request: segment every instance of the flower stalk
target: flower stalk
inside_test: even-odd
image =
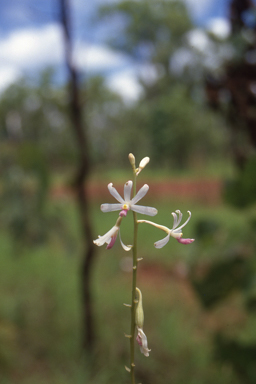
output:
[[[112,183],[108,183],[108,189],[111,195],[116,199],[118,203],[105,203],[101,205],[101,211],[105,213],[107,212],[120,211],[115,225],[105,234],[97,238],[94,242],[97,246],[101,246],[107,243],[107,249],[111,249],[114,245],[119,234],[121,246],[126,251],[132,250],[133,265],[132,274],[132,291],[131,304],[123,304],[130,309],[131,323],[130,334],[124,336],[130,340],[130,363],[129,367],[125,366],[125,368],[130,375],[131,380],[131,384],[135,384],[135,339],[137,342],[141,352],[145,356],[149,356],[150,349],[148,348],[147,337],[143,330],[144,316],[142,301],[142,294],[139,288],[137,288],[137,270],[138,262],[143,259],[138,257],[138,225],[141,223],[149,224],[163,231],[168,235],[154,244],[156,248],[161,248],[167,244],[172,237],[182,244],[190,244],[195,240],[188,238],[184,239],[182,231],[191,218],[191,214],[188,210],[189,218],[181,225],[183,214],[178,210],[172,212],[173,220],[173,225],[171,229],[165,226],[146,220],[137,220],[137,214],[152,216],[157,215],[157,209],[150,207],[136,204],[147,194],[149,188],[147,184],[143,185],[137,193],[136,188],[136,180],[139,173],[143,170],[150,160],[148,157],[143,158],[139,164],[139,168],[136,168],[135,159],[133,153],[128,156],[133,172],[133,179],[126,182],[124,186],[124,197],[122,197],[114,187]],[[120,230],[122,220],[125,219],[130,210],[133,214],[133,245],[126,245],[121,241]],[[137,331],[137,337],[135,334]]]
[[[137,272],[137,243],[138,231],[137,214],[134,210],[133,213],[134,230],[133,239],[133,262],[132,285],[132,296],[131,319],[131,327],[130,350],[130,363],[131,369],[130,373],[131,377],[131,384],[135,384],[135,379],[134,372],[135,364],[134,360],[135,350],[135,333],[136,323],[135,325],[136,306],[137,302],[136,297]],[[133,196],[137,195],[136,194],[136,171],[134,168],[133,175]]]

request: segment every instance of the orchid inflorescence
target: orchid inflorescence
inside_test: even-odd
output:
[[[136,194],[136,178],[149,162],[149,157],[146,157],[141,160],[137,169],[135,165],[135,158],[133,154],[129,154],[128,158],[131,164],[133,171],[134,181],[128,180],[124,186],[124,198],[122,198],[111,182],[107,185],[110,193],[119,203],[105,203],[101,205],[101,212],[108,212],[119,211],[119,215],[115,224],[106,234],[97,238],[94,242],[97,246],[101,246],[107,243],[107,249],[111,249],[114,245],[119,234],[121,245],[125,251],[133,250],[133,277],[132,304],[127,306],[131,308],[131,335],[126,336],[130,338],[131,362],[131,368],[126,367],[127,371],[131,372],[132,383],[134,383],[134,369],[135,365],[133,360],[134,356],[133,347],[134,349],[135,330],[137,330],[137,335],[136,340],[140,347],[141,352],[146,356],[149,356],[150,349],[148,349],[147,338],[143,330],[144,316],[142,304],[142,293],[136,286],[136,277],[137,263],[140,259],[137,258],[137,241],[135,237],[137,237],[137,230],[138,224],[143,223],[149,224],[167,233],[166,237],[154,243],[155,248],[161,248],[167,244],[172,236],[181,244],[190,244],[195,240],[188,238],[184,239],[182,231],[191,218],[191,212],[188,211],[189,216],[185,222],[181,224],[183,215],[179,209],[172,213],[173,219],[173,225],[171,229],[165,226],[146,220],[137,220],[137,213],[150,216],[155,216],[158,212],[156,208],[136,204],[145,196],[149,189],[148,185],[144,184]],[[120,228],[122,221],[127,215],[129,211],[133,212],[135,232],[134,232],[134,245],[126,245],[121,241]],[[134,196],[131,198],[132,190]]]

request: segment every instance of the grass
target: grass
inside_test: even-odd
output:
[[[68,234],[64,239],[57,231],[52,233],[47,243],[37,247],[24,246],[19,249],[14,245],[10,234],[4,231],[0,232],[0,378],[2,384],[86,384],[102,384],[129,383],[129,377],[124,369],[129,360],[128,342],[123,336],[129,329],[129,310],[121,304],[130,301],[131,274],[123,269],[128,257],[117,242],[112,250],[99,249],[93,283],[95,306],[95,322],[98,338],[97,343],[96,362],[92,363],[81,355],[81,314],[79,270],[80,266],[80,242],[77,210],[71,201],[51,202],[50,210],[57,205]],[[138,284],[143,294],[145,317],[145,329],[152,352],[148,359],[136,351],[137,377],[143,384],[157,383],[188,384],[236,384],[237,380],[230,366],[219,366],[212,358],[212,322],[218,323],[222,314],[215,313],[205,314],[187,279],[187,272],[192,262],[211,259],[236,236],[242,238],[248,231],[246,218],[236,211],[224,206],[210,207],[178,202],[173,202],[167,210],[166,202],[147,201],[160,210],[156,221],[168,226],[172,225],[171,211],[179,208],[184,212],[189,209],[193,212],[191,222],[184,230],[184,237],[195,237],[199,220],[212,220],[220,223],[220,229],[214,235],[214,239],[204,243],[182,246],[173,239],[161,250],[154,249],[153,243],[165,235],[158,230],[143,224],[139,230],[139,256],[144,258],[138,270]],[[103,234],[115,223],[116,213],[104,214],[99,211],[99,203],[93,203],[92,210],[94,227],[98,235]],[[128,216],[121,229],[123,242],[130,243],[131,221]],[[251,333],[255,322],[252,317],[248,321],[248,333],[243,331],[244,339]],[[240,319],[235,326],[240,329]]]

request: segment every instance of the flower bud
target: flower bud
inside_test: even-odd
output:
[[[141,171],[142,170],[143,170],[148,163],[149,163],[150,159],[149,157],[145,157],[140,161],[139,166],[136,171],[136,177]]]
[[[130,163],[131,164],[133,169],[135,169],[135,157],[131,152],[128,156]]]
[[[139,168],[144,169],[147,164],[149,163],[150,159],[149,157],[144,157],[141,161],[139,165]]]
[[[136,295],[138,298],[138,302],[136,307],[135,318],[135,322],[136,326],[142,329],[143,328],[144,320],[144,314],[142,302],[142,295],[141,291],[137,288],[136,289]]]

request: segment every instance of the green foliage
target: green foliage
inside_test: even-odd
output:
[[[123,27],[113,37],[109,45],[128,54],[140,64],[145,65],[145,74],[142,70],[138,78],[144,92],[139,101],[130,108],[126,108],[119,118],[119,130],[112,134],[113,144],[111,153],[120,158],[122,153],[131,151],[135,154],[138,147],[140,149],[142,141],[145,154],[153,158],[155,164],[163,166],[169,165],[178,169],[188,167],[191,162],[202,162],[211,157],[223,156],[226,148],[226,138],[222,123],[220,119],[203,107],[202,96],[196,99],[194,89],[198,85],[196,79],[178,78],[171,72],[170,65],[173,54],[185,44],[186,34],[192,27],[185,5],[181,1],[152,0],[148,1],[124,1],[101,7],[98,16],[100,20],[105,17],[110,21],[112,17],[120,18]],[[154,79],[147,75],[147,66],[154,74]]]
[[[211,153],[217,153],[219,141],[215,136],[216,130],[212,123],[212,129],[206,130],[205,128],[213,118],[207,110],[202,110],[189,96],[185,87],[180,85],[175,85],[168,93],[160,97],[149,104],[148,117],[148,131],[152,140],[151,145],[154,158],[159,164],[171,163],[174,168],[183,168],[187,167],[191,160],[197,158],[203,160]]]
[[[240,343],[235,340],[231,340],[226,338],[221,335],[216,335],[215,342],[215,352],[216,358],[222,362],[230,363],[232,367],[235,372],[236,372],[242,383],[247,384],[254,384],[256,379],[256,367],[255,363],[256,349],[256,344],[248,344]]]
[[[44,156],[38,146],[27,143],[21,143],[16,149],[13,157],[9,156],[9,166],[4,168],[2,176],[1,217],[2,226],[9,229],[12,234],[14,239],[20,243],[35,243],[43,241],[46,235],[46,227],[45,206],[49,185],[49,174]]]
[[[240,208],[244,208],[256,203],[256,155],[249,157],[245,164],[244,168],[240,171],[239,175],[233,180],[228,182],[227,183],[224,190],[224,197],[228,203]]]
[[[37,80],[33,82],[25,78],[12,85],[1,95],[0,102],[0,134],[3,142],[19,146],[20,142],[28,142],[32,145],[37,145],[40,150],[48,161],[55,165],[60,162],[65,163],[75,158],[72,143],[67,112],[66,102],[62,88],[55,87],[53,79],[54,73],[50,70],[40,74]]]
[[[219,303],[219,301],[225,299],[229,295],[236,290],[242,290],[246,289],[253,275],[251,267],[247,260],[242,257],[237,256],[231,258],[222,260],[217,263],[212,265],[204,276],[199,279],[192,279],[193,286],[205,308],[210,308]]]
[[[130,300],[130,273],[122,271],[120,262],[123,256],[128,256],[116,244],[111,255],[104,250],[99,250],[99,262],[95,271],[93,284],[96,312],[97,338],[97,349],[95,358],[80,355],[80,283],[77,271],[80,265],[79,229],[77,223],[77,213],[74,206],[68,199],[64,202],[51,202],[51,211],[53,203],[61,206],[62,220],[68,224],[69,231],[76,240],[68,250],[64,241],[58,237],[54,230],[47,242],[36,248],[28,247],[22,258],[12,258],[12,242],[10,236],[2,230],[0,234],[0,268],[2,272],[0,283],[0,381],[7,384],[16,384],[38,383],[43,384],[74,383],[107,384],[119,382],[128,383],[130,378],[124,368],[128,358],[127,346],[128,342],[124,335],[129,329],[129,310],[121,304]],[[174,240],[168,249],[163,249],[152,269],[148,254],[153,247],[153,237],[141,230],[141,241],[145,246],[144,260],[139,266],[139,285],[144,293],[145,330],[148,336],[149,346],[152,350],[152,358],[146,359],[137,348],[136,353],[139,380],[144,383],[155,382],[159,384],[169,383],[180,384],[187,382],[195,384],[238,384],[235,373],[226,367],[219,375],[219,365],[211,359],[211,330],[205,321],[203,312],[196,301],[185,276],[181,277],[175,273],[176,261],[184,263],[191,257],[191,248],[183,247]],[[103,222],[98,203],[91,206],[95,224],[100,234],[111,222],[111,217]],[[231,211],[215,208],[203,208],[203,216],[207,217],[209,213],[217,213],[222,219],[224,211],[226,220],[234,218]],[[163,202],[158,209],[167,225],[171,218],[170,212],[166,212],[166,206]],[[232,225],[242,225],[239,215],[235,215]],[[191,219],[191,232],[195,221]]]
[[[202,260],[192,263],[190,274],[191,282],[200,301],[208,316],[215,316],[215,321],[217,322],[217,313],[223,320],[224,326],[217,324],[212,333],[215,359],[222,365],[227,365],[235,372],[238,382],[249,384],[255,382],[255,340],[254,336],[255,320],[255,287],[256,275],[255,252],[255,229],[254,225],[255,217],[254,212],[247,212],[244,216],[246,220],[239,223],[230,217],[226,224],[215,218],[208,219],[202,218],[196,223],[195,237],[202,254],[208,255],[207,260]],[[243,322],[237,320],[238,326],[231,325],[238,312],[243,317]]]
[[[114,47],[132,55],[133,57],[149,61],[155,63],[159,63],[164,71],[169,72],[169,60],[171,55],[181,44],[184,35],[192,26],[186,9],[183,3],[179,1],[153,0],[148,1],[123,1],[113,5],[103,6],[100,11],[100,17],[112,16],[118,14],[122,17],[124,27],[121,34],[116,34],[110,43]]]

